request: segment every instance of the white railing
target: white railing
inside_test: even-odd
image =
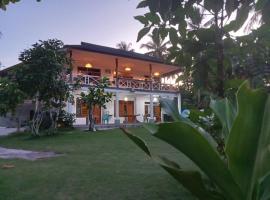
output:
[[[153,81],[153,82],[146,80],[141,80],[125,78],[118,78],[118,88],[128,89],[143,90],[152,91],[150,90],[157,91],[177,91],[178,89],[174,85],[161,83],[162,82]],[[87,75],[85,75],[81,77],[82,83],[85,85],[93,85],[97,84],[100,79],[100,77]],[[116,82],[117,82],[116,79],[112,82],[110,87],[117,87]]]

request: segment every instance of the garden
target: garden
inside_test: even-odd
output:
[[[25,100],[32,100],[35,106],[33,117],[28,126],[26,133],[0,138],[0,147],[32,150],[41,152],[52,151],[59,155],[53,158],[30,161],[17,159],[5,160],[0,159],[0,184],[1,198],[6,199],[187,199],[214,200],[270,200],[270,95],[270,2],[266,0],[226,0],[222,1],[206,0],[143,0],[138,4],[137,9],[144,9],[145,13],[134,17],[144,26],[138,33],[137,42],[149,34],[153,43],[160,44],[149,54],[167,63],[177,65],[183,69],[176,81],[182,96],[182,110],[178,110],[175,101],[164,98],[159,99],[162,107],[173,120],[163,123],[148,123],[139,128],[129,129],[122,127],[118,129],[95,132],[93,110],[94,106],[105,107],[112,99],[112,94],[104,90],[109,84],[105,77],[96,86],[89,86],[87,94],[81,92],[80,99],[88,106],[89,131],[82,131],[73,128],[74,117],[64,111],[66,104],[74,102],[73,92],[81,87],[80,80],[71,85],[69,75],[73,63],[62,50],[65,43],[56,39],[39,41],[19,55],[20,66],[6,77],[0,79],[0,115],[4,116],[8,113],[16,114],[15,109]],[[0,7],[4,10],[10,1],[2,1]],[[153,50],[152,42],[141,46]]]

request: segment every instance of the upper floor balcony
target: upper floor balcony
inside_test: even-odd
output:
[[[175,82],[177,76],[181,71],[181,67],[165,63],[161,60],[153,57],[138,53],[125,51],[108,47],[86,43],[81,43],[81,45],[70,45],[66,46],[69,53],[69,55],[73,62],[73,66],[72,77],[81,77],[81,81],[85,86],[95,84],[98,82],[101,77],[108,77],[111,83],[109,88],[123,89],[127,89],[139,91],[149,91],[172,92],[178,92],[178,88]]]
[[[173,84],[162,83],[161,81],[153,80],[143,80],[128,78],[113,78],[113,80],[110,80],[110,86],[111,88],[128,89],[140,91],[151,91],[170,92],[176,92],[179,90],[178,89],[177,85]],[[97,84],[100,79],[100,77],[98,76],[84,75],[80,77],[82,84],[86,86],[90,85],[94,85]]]

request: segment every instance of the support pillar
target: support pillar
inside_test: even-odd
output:
[[[181,99],[181,94],[179,93],[177,98],[178,102],[178,110],[181,115],[182,109],[181,102],[182,104]]]
[[[119,92],[116,92],[115,101],[115,109],[114,107],[115,111],[115,123],[116,125],[120,125],[119,110]]]
[[[149,121],[150,123],[154,123],[155,122],[154,117],[154,110],[153,99],[153,95],[151,92],[150,97],[150,117]]]

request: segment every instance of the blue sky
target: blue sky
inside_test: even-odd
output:
[[[0,40],[0,60],[2,64],[7,67],[17,63],[19,53],[30,46],[38,40],[45,40],[51,38],[56,38],[61,40],[66,44],[78,44],[83,41],[108,46],[115,47],[117,43],[121,41],[132,42],[137,52],[144,51],[139,49],[140,44],[136,44],[136,38],[138,32],[143,26],[132,17],[143,13],[146,11],[135,9],[140,0],[44,0],[40,3],[35,2],[35,0],[21,0],[21,2],[9,6],[7,11],[0,10],[0,30],[2,33]]]

